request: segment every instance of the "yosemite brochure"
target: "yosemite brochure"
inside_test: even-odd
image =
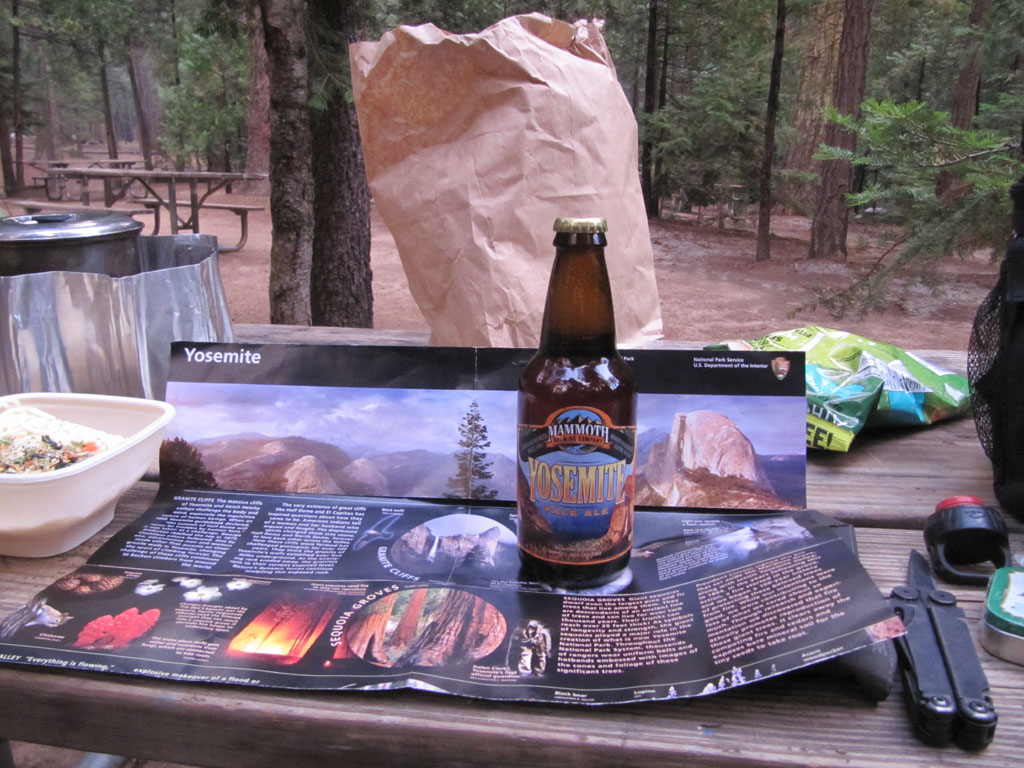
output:
[[[0,624],[0,661],[203,682],[317,690],[413,688],[482,698],[596,704],[690,697],[717,692],[849,653],[903,631],[853,552],[849,527],[803,508],[804,411],[802,355],[660,351],[628,353],[641,383],[637,487],[647,495],[637,515],[631,564],[617,581],[594,590],[558,591],[534,582],[517,561],[514,486],[515,378],[530,353],[519,350],[192,344],[176,343],[167,398],[179,409],[161,454],[161,490],[146,513],[109,539],[85,564],[57,581]],[[459,472],[466,450],[485,455],[472,472]]]

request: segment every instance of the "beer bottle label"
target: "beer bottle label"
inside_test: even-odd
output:
[[[617,426],[601,409],[580,406],[560,409],[551,414],[543,424],[519,424],[519,545],[528,553],[540,559],[554,563],[587,565],[596,564],[619,557],[632,547],[635,426]]]

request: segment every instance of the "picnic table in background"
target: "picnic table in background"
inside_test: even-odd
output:
[[[200,233],[200,211],[205,210],[228,210],[240,217],[240,237],[236,244],[219,248],[221,252],[236,251],[243,247],[248,237],[248,213],[262,210],[262,206],[232,201],[210,201],[211,195],[223,189],[230,191],[231,183],[265,179],[266,175],[235,172],[150,170],[131,167],[49,167],[47,180],[48,196],[51,182],[57,185],[66,195],[70,182],[78,183],[78,205],[65,205],[64,209],[84,210],[94,205],[93,187],[90,183],[101,182],[103,186],[102,205],[96,203],[95,208],[112,208],[116,202],[129,198],[130,202],[153,212],[155,216],[153,234],[160,234],[160,209],[167,210],[171,235],[183,230]],[[20,201],[25,209],[52,210],[60,206],[50,205],[41,201]],[[179,184],[187,187],[187,199],[179,199]],[[126,165],[135,161],[121,161]]]
[[[100,159],[90,161],[89,167],[94,167],[101,168],[103,167],[119,169],[129,169],[134,167],[140,161],[128,159]]]
[[[69,191],[67,187],[67,176],[57,171],[71,168],[74,161],[66,159],[55,160],[37,159],[23,162],[31,170],[32,180],[39,186],[43,188],[48,200],[55,202],[69,198]],[[100,158],[95,160],[79,159],[79,162],[88,162],[89,167],[98,168],[130,169],[140,161],[133,159],[122,159]]]
[[[53,173],[53,171],[69,167],[71,163],[67,160],[52,160],[38,159],[23,162],[23,167],[27,166],[31,173],[32,181],[43,188],[48,200],[53,201],[61,200],[66,194],[65,181],[59,176]]]

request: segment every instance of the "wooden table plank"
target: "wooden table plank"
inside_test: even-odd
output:
[[[974,495],[995,507],[991,464],[983,452],[972,417],[966,416],[922,428],[867,431],[856,438],[848,454],[811,450],[808,455],[808,505],[848,522],[862,525],[923,528],[924,522],[941,500],[956,495]],[[1024,530],[1020,522],[1006,516],[1007,523],[1016,530]]]
[[[1019,762],[1019,745],[1024,742],[1024,669],[981,653],[1000,719],[993,745],[979,754],[923,746],[912,737],[899,689],[881,704],[868,701],[849,680],[832,679],[821,666],[697,700],[586,708],[481,701],[421,692],[297,692],[159,681],[129,677],[0,665],[0,722],[5,736],[15,739],[206,766],[297,767],[366,762],[394,766],[479,766],[534,764],[641,766],[902,766],[965,765],[999,768]],[[991,499],[991,472],[967,418],[924,429],[860,436],[849,454],[811,454],[808,470],[808,502],[827,513],[856,523],[861,560],[884,593],[903,580],[909,548],[924,548],[920,527],[937,500],[954,493],[972,493]],[[78,567],[103,541],[147,507],[157,486],[141,481],[121,499],[112,524],[80,548],[59,557],[36,560],[0,557],[0,612],[8,613],[61,575]],[[356,329],[298,329],[286,327],[235,326],[240,341],[424,344],[426,334],[372,334]],[[954,587],[976,633],[983,592],[979,588]],[[1015,522],[1012,540],[1016,552],[1024,551],[1024,530]],[[956,363],[964,354],[938,354],[928,359]]]
[[[67,674],[38,685],[32,695],[43,700],[32,733],[51,734],[54,722],[66,723],[66,743],[108,752],[130,746],[134,755],[210,766],[295,767],[366,763],[399,766],[447,765],[458,766],[528,765],[701,766],[934,766],[937,762],[1001,768],[1014,763],[1024,730],[1012,713],[1022,705],[1019,691],[1013,700],[998,688],[995,695],[1012,716],[1002,716],[996,741],[985,753],[967,754],[954,747],[933,750],[912,740],[898,695],[878,706],[861,699],[843,684],[822,684],[822,677],[798,674],[690,703],[673,702],[584,710],[547,705],[503,704],[411,692],[314,695],[249,690],[243,697],[214,686],[161,683],[156,685]],[[22,687],[38,676],[22,670],[11,683]],[[4,706],[0,713],[21,725],[26,718]],[[84,705],[69,708],[70,699]]]
[[[910,735],[899,691],[877,706],[863,698],[849,681],[832,681],[818,668],[692,701],[586,708],[478,701],[412,691],[311,693],[154,681],[135,678],[0,665],[0,719],[9,738],[209,766],[320,766],[337,760],[386,762],[397,767],[436,763],[467,766],[561,763],[571,767],[598,763],[652,767],[684,764],[725,766],[882,765],[931,766],[940,761],[1002,768],[1014,759],[1024,736],[1024,670],[983,654],[1000,717],[995,744],[976,756],[951,747],[940,751],[917,743]],[[107,537],[145,508],[155,491],[153,483],[140,483],[119,502],[114,522],[99,535],[65,556],[37,560],[0,558],[0,610],[10,611],[60,575],[74,569]],[[923,546],[919,531],[860,528],[856,533],[863,562],[883,591],[902,581],[909,548]],[[952,588],[976,620],[982,590],[958,587]],[[1013,534],[1015,551],[1024,551],[1024,535]]]
[[[429,342],[429,334],[425,332],[411,331],[374,331],[369,335],[365,329],[312,326],[273,325],[236,323],[233,327],[235,341],[243,343],[340,344],[368,345],[372,344],[410,346],[426,346]]]

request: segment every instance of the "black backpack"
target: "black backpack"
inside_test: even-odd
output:
[[[1003,509],[1024,521],[1024,176],[1009,188],[1014,207],[1013,230],[997,284],[980,306],[974,321],[968,349],[968,378],[972,388],[974,414],[980,441],[993,466],[995,495]]]

